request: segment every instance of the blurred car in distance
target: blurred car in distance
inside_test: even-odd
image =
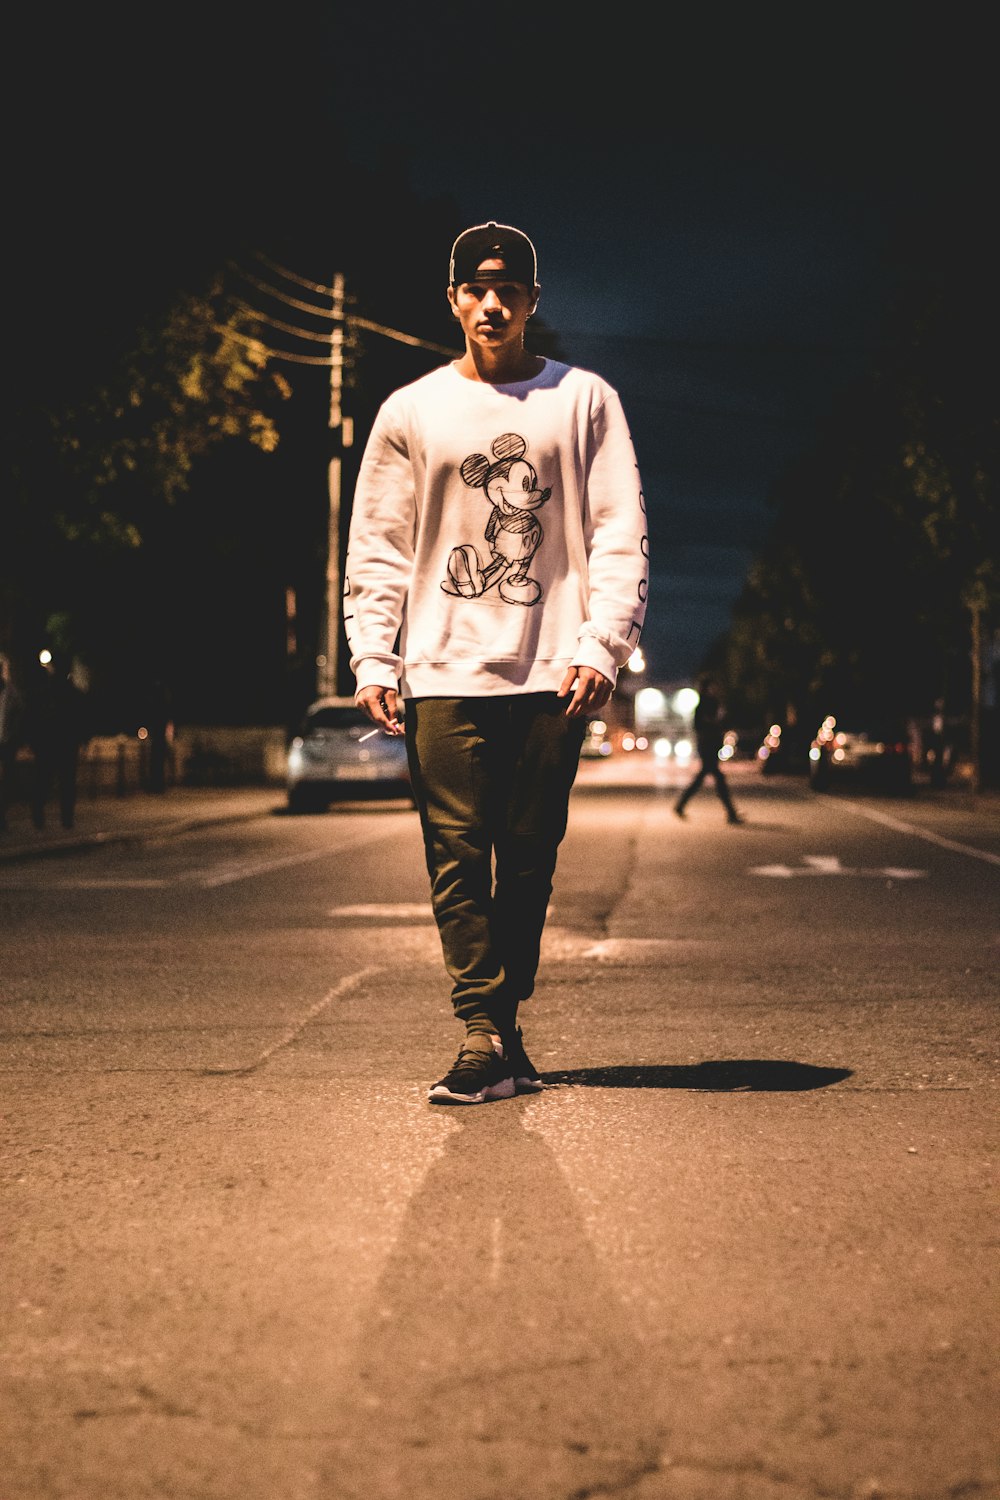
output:
[[[911,726],[903,719],[895,717],[860,720],[848,717],[840,718],[830,715],[824,719],[809,748],[809,783],[814,790],[823,791],[840,784],[897,794],[910,793],[913,783],[913,747]]]
[[[763,775],[784,774],[800,774],[808,771],[810,764],[808,736],[804,736],[798,726],[776,722],[771,724],[766,734],[756,750],[756,758]]]
[[[290,812],[316,812],[325,810],[332,801],[349,799],[404,798],[414,805],[404,739],[378,731],[352,698],[328,696],[317,699],[307,709],[298,733],[291,741],[287,753],[287,801]]]

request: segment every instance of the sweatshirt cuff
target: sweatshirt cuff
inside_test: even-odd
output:
[[[398,675],[394,669],[382,661],[373,658],[359,661],[354,669],[356,682],[355,696],[367,687],[376,686],[389,690],[398,691]]]
[[[617,679],[618,666],[612,653],[594,636],[584,636],[580,641],[571,662],[571,667],[588,666],[600,672],[609,679],[614,687]]]

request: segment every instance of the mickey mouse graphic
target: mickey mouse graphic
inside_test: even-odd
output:
[[[484,565],[475,546],[467,543],[452,548],[448,562],[448,577],[440,584],[443,592],[467,598],[478,598],[494,585],[504,602],[533,606],[541,596],[541,585],[527,574],[529,565],[544,536],[535,512],[550,498],[551,488],[539,489],[535,468],[524,456],[528,445],[524,438],[511,432],[499,436],[492,444],[493,461],[481,454],[472,454],[461,463],[460,473],[467,486],[482,488],[493,508],[484,532],[492,559]]]

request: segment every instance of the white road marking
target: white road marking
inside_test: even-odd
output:
[[[142,889],[166,887],[170,882],[161,878],[80,878],[44,882],[44,889]]]
[[[877,878],[901,880],[927,878],[927,870],[901,867],[861,868],[844,867],[837,856],[824,856],[806,855],[804,859],[804,868],[780,864],[751,867],[748,873],[775,878],[791,878],[801,876],[821,876]]]
[[[391,830],[381,826],[377,832],[362,834],[339,843],[308,851],[266,859],[242,862],[222,868],[220,872],[200,877],[197,883],[205,889],[215,888],[298,864],[303,864],[320,859],[337,857],[347,851],[378,842],[388,837]]]
[[[946,838],[918,826],[907,823],[869,807],[845,800],[838,802],[839,807],[900,832],[921,838],[953,852],[961,853],[1000,866],[1000,855],[970,845]]]
[[[655,962],[669,953],[704,948],[705,944],[697,939],[678,939],[612,938],[591,942],[587,939],[577,936],[574,942],[588,944],[577,954],[582,959],[603,962],[619,961],[628,963]],[[577,956],[573,951],[574,938],[570,937],[568,943],[563,936],[563,956]]]
[[[491,1226],[491,1249],[489,1279],[492,1285],[499,1286],[501,1275],[503,1258],[502,1247],[503,1223],[501,1215],[494,1215]]]
[[[381,841],[390,835],[391,829],[382,824],[376,832],[359,833],[354,837],[316,849],[281,856],[217,865],[211,873],[187,871],[168,878],[84,878],[53,880],[38,873],[26,879],[21,871],[8,877],[6,871],[0,873],[0,888],[43,889],[114,889],[175,887],[194,884],[203,889],[213,889],[269,873],[273,871],[326,858],[334,858],[348,851]]]
[[[433,912],[429,903],[360,903],[332,908],[329,913],[330,917],[379,918],[387,919],[396,918],[409,920],[418,919],[433,920]]]

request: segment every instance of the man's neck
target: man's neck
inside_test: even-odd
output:
[[[507,384],[531,379],[541,371],[545,363],[542,357],[529,353],[522,345],[512,348],[494,350],[483,350],[477,345],[467,345],[465,354],[455,362],[455,368],[465,379],[493,384]]]

